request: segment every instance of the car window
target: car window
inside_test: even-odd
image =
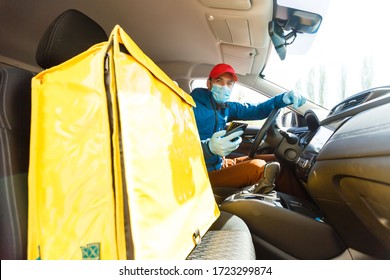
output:
[[[242,103],[257,104],[267,101],[270,98],[250,88],[238,83],[236,83],[233,88],[229,101]],[[200,87],[206,88],[207,79],[198,79],[191,82],[191,90]],[[265,118],[264,120],[246,121],[245,122],[252,126],[261,126],[265,122]],[[291,111],[287,108],[282,108],[282,112],[279,116],[284,115],[282,114]]]
[[[385,28],[388,24],[388,13],[390,6],[390,1],[373,0],[368,3],[364,1],[344,0],[342,1],[330,1],[325,16],[317,33],[310,47],[306,53],[302,52],[305,46],[300,45],[302,37],[298,34],[295,42],[287,47],[286,57],[282,62],[272,47],[272,53],[263,72],[265,78],[285,88],[299,92],[315,103],[329,109],[347,97],[370,88],[381,86],[389,84],[388,66],[390,62]]]

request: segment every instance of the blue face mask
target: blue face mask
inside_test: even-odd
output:
[[[219,103],[223,103],[229,100],[232,90],[232,89],[226,86],[216,85],[218,84],[213,84],[211,90],[213,98]]]

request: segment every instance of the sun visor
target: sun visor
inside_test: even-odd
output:
[[[230,17],[219,15],[207,15],[207,21],[215,36],[218,41],[228,43],[241,45],[248,46],[252,45],[250,34],[249,24],[248,20],[244,18],[234,17]]]
[[[221,49],[224,63],[232,65],[235,70],[238,74],[245,75],[252,72],[251,71],[256,53],[256,49],[255,48],[239,46],[227,44],[221,44]]]
[[[198,0],[205,6],[211,8],[229,9],[234,10],[249,10],[251,7],[251,0],[228,0],[230,1],[222,0]]]

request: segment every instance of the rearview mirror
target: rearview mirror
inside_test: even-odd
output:
[[[268,28],[271,39],[275,49],[281,60],[284,60],[286,56],[287,49],[286,48],[286,41],[283,29],[281,27],[276,21],[270,21],[269,24]]]
[[[299,33],[303,33],[312,34],[317,32],[319,28],[322,21],[322,17],[317,14],[309,12],[287,8],[288,18],[284,20],[277,18],[269,22],[268,31],[273,44],[281,60],[285,60],[287,49],[287,45],[292,44]],[[285,31],[289,32],[285,36]]]
[[[321,16],[317,14],[304,11],[296,10],[289,16],[289,17],[286,24],[284,28],[286,30],[290,30],[288,29],[294,30],[299,33],[305,33],[312,34],[317,32],[322,21],[322,17]]]

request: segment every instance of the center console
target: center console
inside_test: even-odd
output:
[[[254,186],[245,189],[226,198],[221,204],[221,206],[228,203],[238,200],[254,200],[265,205],[272,207],[277,207],[287,209],[298,213],[317,220],[318,221],[322,221],[322,216],[321,212],[316,205],[308,201],[280,192],[273,191],[267,194],[261,194],[253,193]]]
[[[274,191],[268,194],[259,194],[253,193],[254,187],[250,187],[240,192],[232,195],[226,198],[220,205],[221,210],[237,215],[245,221],[251,231],[256,250],[257,259],[329,259],[339,255],[346,249],[340,241],[333,229],[322,221],[322,215],[315,205],[307,201],[282,193]]]
[[[220,203],[220,209],[233,214],[243,219],[250,229],[255,246],[257,259],[332,259],[343,254],[346,248],[332,227],[324,222],[322,212],[313,202],[298,198],[285,193],[273,191],[266,194],[261,194],[254,192],[256,187],[252,186],[229,196]],[[298,144],[300,152],[290,162],[294,164],[296,174],[301,183],[306,184],[309,175],[319,152],[335,131],[330,128],[320,126],[317,121],[310,128],[308,132],[299,138]],[[281,154],[289,149],[283,146]]]

